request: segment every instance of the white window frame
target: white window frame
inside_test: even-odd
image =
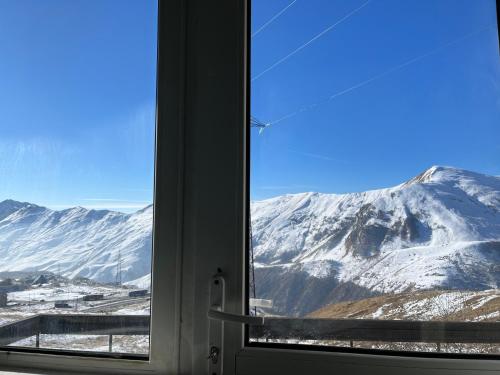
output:
[[[86,356],[79,356],[75,353],[48,354],[11,350],[0,350],[0,371],[17,371],[49,374],[50,373],[154,374],[177,373],[179,349],[178,343],[180,327],[180,275],[182,219],[183,115],[185,16],[185,2],[181,0],[158,1],[158,55],[157,78],[156,143],[154,216],[152,268],[152,304],[149,360],[105,358]]]
[[[209,373],[207,359],[211,337],[210,326],[207,316],[211,280],[219,268],[226,282],[225,312],[244,315],[247,262],[245,252],[248,193],[248,124],[249,40],[247,24],[250,12],[250,0],[218,0],[217,5],[205,0],[192,0],[188,20],[193,23],[193,28],[189,27],[187,78],[187,92],[195,95],[187,95],[188,117],[185,124],[189,135],[186,139],[186,148],[189,152],[186,158],[185,193],[183,265],[183,286],[180,373],[201,374]],[[223,374],[342,374],[403,374],[470,375],[500,371],[500,361],[487,359],[436,358],[426,356],[365,354],[246,346],[244,325],[226,321],[223,326],[222,367]]]

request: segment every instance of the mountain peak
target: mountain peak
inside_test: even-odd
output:
[[[27,202],[21,202],[10,199],[7,199],[1,202],[0,203],[0,220],[8,216],[16,211],[26,208],[33,207],[39,207],[35,205]]]
[[[422,183],[431,182],[436,173],[441,172],[447,169],[453,169],[453,168],[434,165],[429,168],[415,177],[408,181],[408,184],[418,183]]]
[[[500,189],[500,182],[498,177],[463,169],[446,166],[439,166],[435,165],[403,184],[401,185],[404,187],[415,184],[438,183],[444,183],[449,184],[452,186],[459,186],[464,189],[471,190],[469,193],[478,190],[479,185],[489,191],[496,191],[495,195],[497,195]]]
[[[461,169],[453,167],[447,166],[434,165],[429,168],[423,172],[404,183],[403,186],[426,183],[439,182],[445,180],[454,180],[464,176],[477,175],[476,173]]]
[[[5,207],[20,206],[24,206],[30,204],[26,202],[21,202],[10,199],[6,199],[0,202],[0,207]]]
[[[3,208],[15,208],[16,210],[24,208],[45,208],[43,207],[33,203],[27,202],[23,202],[10,199],[6,199],[0,202],[0,209]]]

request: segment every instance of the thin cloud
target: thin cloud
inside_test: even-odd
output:
[[[17,139],[0,139],[0,176],[2,176],[0,183],[0,188],[5,193],[13,194],[25,191],[28,185],[32,191],[56,190],[55,182],[60,180],[64,172],[64,167],[73,156],[80,152],[79,148],[67,142],[63,142],[57,139],[45,138],[39,138]]]
[[[296,189],[314,189],[315,187],[316,186],[308,185],[299,185],[293,184],[291,185],[274,185],[260,186],[256,187],[256,189],[265,190],[277,190]]]
[[[81,207],[91,210],[111,210],[130,213],[137,211],[146,207],[152,204],[151,202],[143,202],[139,203],[129,202],[123,201],[125,202],[111,202],[104,204],[85,204],[81,202],[73,204],[48,204],[43,206],[56,210],[62,210],[80,206]]]
[[[142,200],[112,199],[113,198],[84,198],[82,199],[77,199],[70,203],[63,204],[59,203],[50,205],[46,205],[50,208],[55,209],[63,209],[72,208],[78,206],[83,207],[88,209],[103,210],[118,210],[135,211],[151,205],[152,201]]]
[[[312,158],[339,163],[347,164],[351,163],[350,162],[343,160],[334,158],[324,155],[313,153],[299,151],[293,150],[289,150],[289,152],[300,155]]]
[[[153,192],[153,188],[152,187],[150,188],[130,188],[120,189],[120,191],[137,192],[147,192],[151,193]]]
[[[120,203],[122,204],[117,204],[97,205],[99,204],[93,205],[84,205],[83,207],[90,209],[118,209],[116,210],[123,209],[141,209],[146,207],[152,203],[136,204],[132,204]]]
[[[128,200],[118,199],[98,198],[85,198],[80,200],[85,201],[104,202],[129,203],[134,204],[132,203],[150,204],[150,203],[140,200]]]

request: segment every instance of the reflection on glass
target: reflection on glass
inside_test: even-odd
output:
[[[377,349],[498,354],[500,347],[500,269],[500,66],[495,1],[336,1],[316,0],[306,3],[284,0],[273,2],[257,1],[252,2],[251,166],[250,314],[272,316],[265,327],[251,329],[250,341],[295,343]],[[435,321],[455,322],[449,326],[435,325]],[[295,325],[279,317],[296,317]],[[452,338],[452,329],[461,332]],[[406,335],[395,335],[404,328]]]
[[[151,273],[155,114],[157,2],[152,0],[123,2],[116,0],[82,1],[4,1],[0,1],[0,310],[0,346],[120,353],[147,355],[149,351],[150,284]]]

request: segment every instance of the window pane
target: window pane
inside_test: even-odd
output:
[[[498,354],[500,350],[500,129],[500,66],[495,1],[457,0],[425,1],[316,0],[304,2],[290,0],[268,1],[252,1],[251,64],[251,243],[249,247],[250,314],[270,316],[263,327],[250,328],[250,342],[288,343],[391,350]]]
[[[19,347],[137,354],[143,359],[149,351],[150,290],[152,250],[157,28],[157,2],[153,0],[44,0],[0,0],[0,259],[0,346]]]

